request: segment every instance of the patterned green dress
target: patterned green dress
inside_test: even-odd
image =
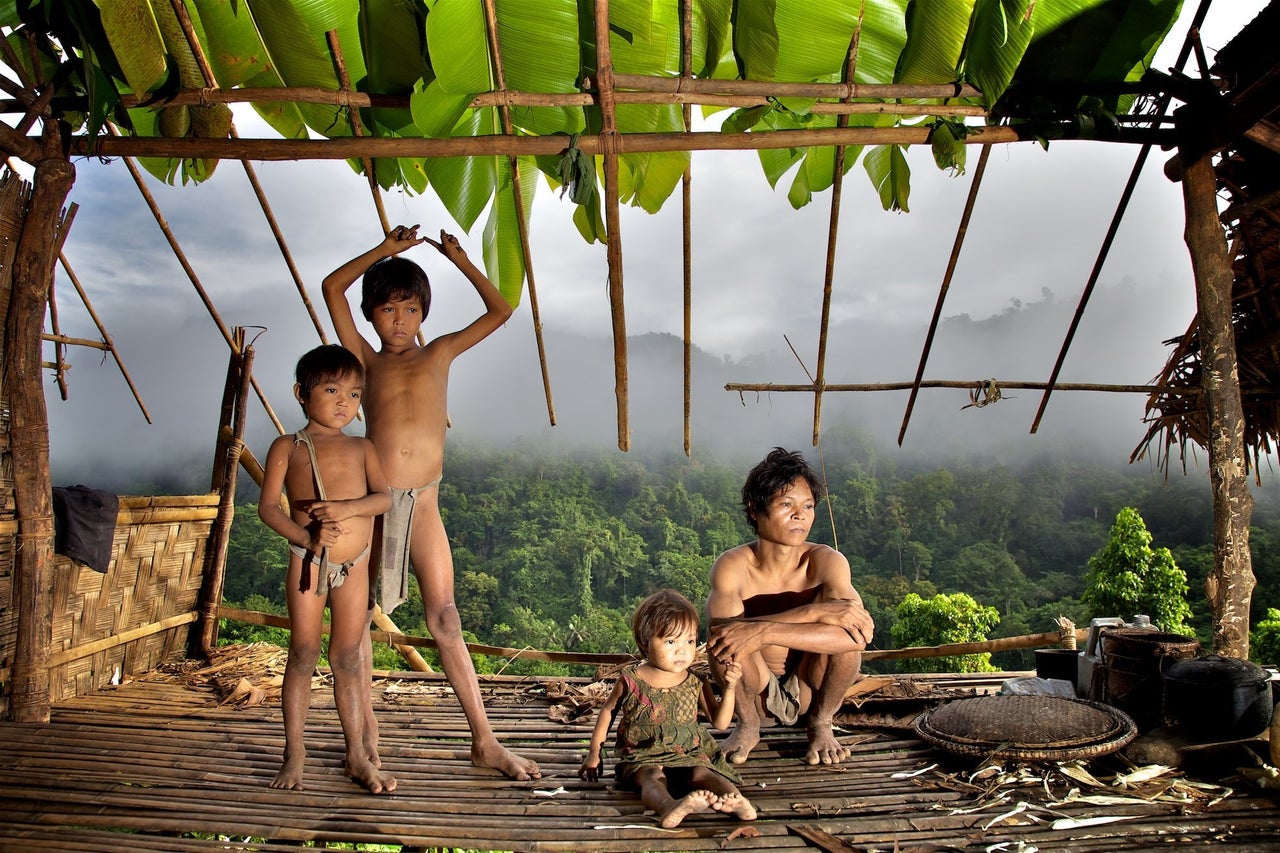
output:
[[[669,688],[654,688],[636,676],[636,665],[623,669],[618,676],[625,688],[618,704],[615,777],[617,787],[635,790],[635,772],[642,766],[683,767],[706,767],[737,784],[741,782],[740,776],[732,767],[708,728],[698,721],[702,680],[691,671],[682,684]]]

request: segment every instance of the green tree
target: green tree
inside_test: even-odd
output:
[[[1176,564],[1168,548],[1151,549],[1152,537],[1137,509],[1125,507],[1118,512],[1107,543],[1090,558],[1082,600],[1093,617],[1147,615],[1164,631],[1189,635],[1193,632],[1184,624],[1193,615],[1186,598],[1188,589],[1186,575]]]
[[[988,633],[1001,621],[997,609],[980,604],[966,593],[938,594],[927,600],[909,592],[898,608],[892,632],[895,647],[928,646],[985,641]],[[922,672],[988,672],[996,669],[990,662],[990,652],[970,655],[914,659],[910,663],[912,669]]]
[[[1275,664],[1280,661],[1280,611],[1275,608],[1268,608],[1264,618],[1256,623],[1250,635],[1250,659],[1261,664]]]

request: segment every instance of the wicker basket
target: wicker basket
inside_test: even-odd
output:
[[[1000,695],[964,699],[940,705],[921,714],[913,725],[917,734],[933,746],[964,755],[985,756],[997,753],[1002,757],[1024,760],[1068,760],[1101,756],[1120,749],[1137,735],[1137,727],[1129,716],[1116,708],[1091,701],[1046,695]]]

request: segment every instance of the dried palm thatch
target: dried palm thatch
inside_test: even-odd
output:
[[[1233,275],[1232,320],[1244,417],[1245,464],[1259,479],[1258,462],[1273,451],[1280,435],[1280,393],[1274,381],[1280,374],[1280,108],[1275,108],[1223,153],[1216,167],[1218,194],[1229,203],[1221,217],[1227,231]],[[1209,446],[1209,418],[1202,389],[1203,369],[1200,333],[1195,320],[1182,336],[1165,342],[1175,348],[1154,384],[1159,388],[1147,401],[1148,430],[1130,458],[1137,461],[1151,451],[1166,475],[1175,453],[1185,468],[1188,443]],[[1247,29],[1219,52],[1213,70],[1222,81],[1232,104],[1240,102],[1268,83],[1266,63],[1274,61],[1278,51],[1271,37],[1260,28]],[[1280,7],[1271,7],[1265,14],[1280,19]]]

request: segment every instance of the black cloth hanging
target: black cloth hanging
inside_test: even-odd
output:
[[[105,573],[111,561],[119,502],[117,494],[81,485],[69,487],[53,487],[52,492],[54,519],[54,551],[83,564],[96,571]]]

